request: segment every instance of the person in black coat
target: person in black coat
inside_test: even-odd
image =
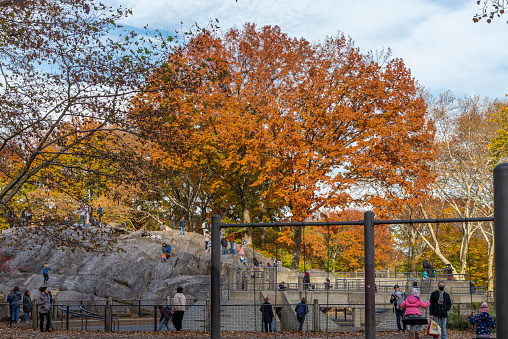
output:
[[[274,317],[273,309],[268,297],[265,297],[265,302],[261,305],[260,310],[262,313],[262,320],[264,324],[264,331],[267,332],[272,331],[272,321]]]
[[[431,304],[429,308],[430,312],[430,316],[432,320],[433,320],[441,326],[441,332],[442,330],[441,338],[446,339],[446,331],[447,313],[451,308],[452,305],[450,297],[448,293],[444,291],[445,285],[444,281],[440,281],[438,284],[438,290],[431,293],[430,300]]]

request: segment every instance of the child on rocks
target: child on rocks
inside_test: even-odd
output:
[[[51,269],[48,264],[44,264],[43,273],[44,280],[44,284],[46,284],[49,279],[49,270],[51,270]]]
[[[428,301],[424,303],[419,297],[420,293],[420,289],[412,287],[411,294],[400,306],[401,309],[405,310],[405,318],[417,317],[421,317],[421,312],[420,308],[426,309],[430,306],[430,302]],[[410,325],[409,338],[412,339],[419,339],[419,332],[423,326],[420,325]]]
[[[469,322],[472,324],[476,324],[476,338],[490,338],[490,328],[496,328],[496,316],[491,317],[489,314],[489,306],[485,301],[480,307],[480,313],[474,317],[474,312],[472,311],[469,316]]]

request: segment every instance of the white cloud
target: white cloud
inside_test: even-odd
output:
[[[125,22],[136,27],[141,27],[148,23],[151,27],[172,30],[180,28],[180,21],[186,29],[196,22],[201,26],[205,26],[209,20],[219,19],[221,28],[240,27],[246,22],[253,22],[259,25],[278,25],[291,36],[303,37],[310,41],[317,41],[341,31],[350,36],[363,51],[391,48],[394,56],[402,58],[416,79],[434,94],[449,89],[458,95],[487,95],[491,97],[503,97],[508,91],[508,26],[505,17],[489,25],[484,22],[473,24],[472,19],[477,10],[475,1],[451,0],[447,1],[433,0],[390,0],[382,1],[368,0],[362,1],[304,0],[219,0],[172,0],[110,0],[111,3],[124,4],[132,8],[135,14]]]

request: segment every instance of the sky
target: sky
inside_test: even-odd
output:
[[[148,24],[152,28],[171,32],[179,28],[188,29],[195,23],[204,28],[210,20],[218,19],[221,30],[226,30],[231,27],[241,28],[245,22],[255,23],[259,26],[276,25],[291,36],[317,42],[340,32],[352,38],[363,53],[391,49],[393,57],[402,58],[419,84],[435,95],[450,90],[459,97],[478,95],[493,98],[505,98],[508,89],[508,14],[490,24],[483,21],[475,24],[472,19],[479,9],[475,0],[348,0],[235,0],[111,0],[107,3],[133,8],[133,15],[122,22],[127,27],[138,29]]]

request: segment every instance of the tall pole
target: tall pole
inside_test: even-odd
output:
[[[364,213],[364,245],[365,267],[365,339],[375,339],[375,264],[374,230],[374,214],[371,210]]]
[[[508,289],[505,288],[508,284],[508,270],[505,270],[508,259],[508,226],[508,163],[503,163],[498,165],[494,169],[494,229],[495,239],[494,243],[495,249],[495,276],[496,298],[497,322],[497,338],[508,338],[508,311]]]
[[[212,215],[211,236],[211,339],[220,339],[221,321],[220,304],[221,300],[220,289],[221,266],[220,237],[221,230],[220,229],[220,215]]]

